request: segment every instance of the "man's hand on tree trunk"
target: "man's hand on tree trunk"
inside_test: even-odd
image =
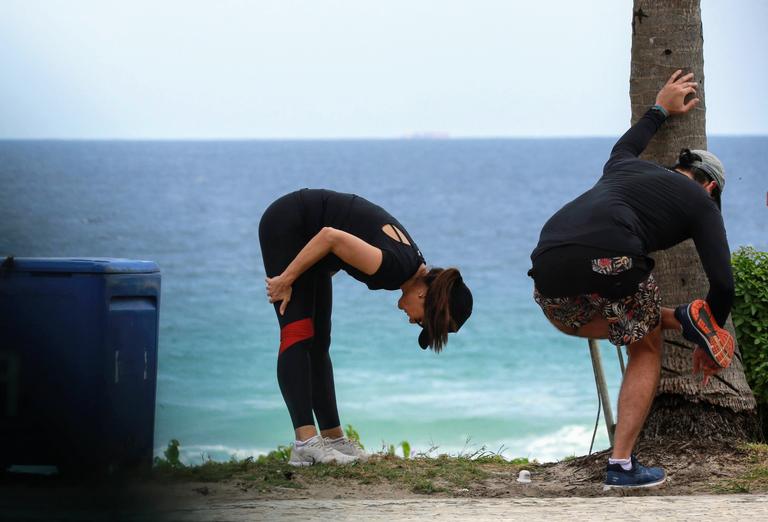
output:
[[[655,104],[664,108],[671,115],[675,115],[684,114],[691,110],[699,104],[699,98],[695,97],[696,92],[697,82],[692,81],[694,76],[693,73],[682,75],[682,70],[677,70],[672,75],[657,95]],[[691,94],[695,95],[686,103],[685,98]]]

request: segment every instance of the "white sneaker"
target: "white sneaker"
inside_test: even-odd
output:
[[[356,457],[359,460],[364,462],[368,460],[369,454],[362,448],[358,442],[349,439],[345,437],[342,437],[338,439],[333,439],[325,438],[325,445],[345,455]]]
[[[300,446],[294,446],[291,451],[291,456],[288,463],[293,466],[309,466],[318,463],[327,463],[348,464],[357,461],[357,457],[344,454],[330,447],[324,443],[323,438],[319,436],[315,436]]]

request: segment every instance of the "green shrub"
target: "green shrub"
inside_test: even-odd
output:
[[[743,365],[748,382],[759,403],[768,406],[768,253],[758,251],[751,247],[741,247],[732,256],[735,285],[735,297],[732,316],[738,342],[743,359]]]
[[[178,440],[172,438],[164,452],[164,459],[156,456],[154,460],[154,465],[159,468],[166,469],[181,469],[186,466],[180,461],[180,453],[179,448],[180,444]]]

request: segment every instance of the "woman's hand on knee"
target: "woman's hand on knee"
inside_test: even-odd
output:
[[[282,302],[279,308],[279,315],[284,315],[287,306],[291,299],[292,289],[292,281],[284,274],[271,278],[266,278],[266,289],[268,298],[270,303]]]

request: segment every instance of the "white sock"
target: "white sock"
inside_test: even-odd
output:
[[[330,443],[334,443],[343,441],[346,438],[343,436],[333,439],[329,438],[328,440]]]
[[[301,447],[312,442],[317,440],[319,436],[320,435],[317,435],[310,438],[305,441],[296,440],[294,443],[295,448],[296,447]]]
[[[632,467],[631,458],[623,459],[617,459],[609,458],[609,464],[618,464],[626,471],[628,471],[632,469]]]

